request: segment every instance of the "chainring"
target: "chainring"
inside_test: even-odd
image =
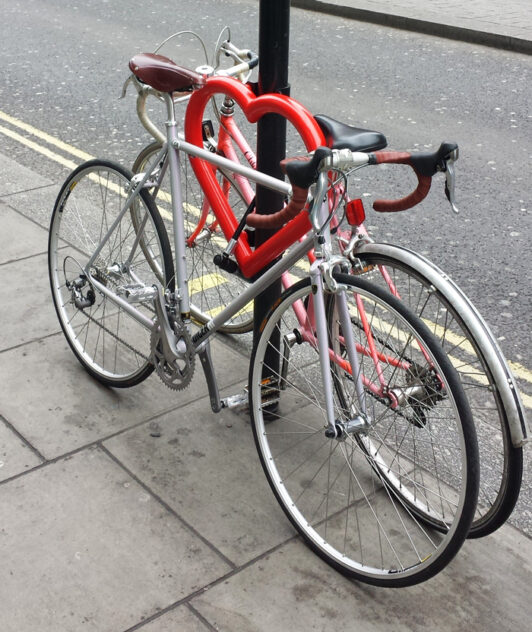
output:
[[[158,328],[152,332],[151,338],[152,360],[157,374],[164,384],[169,388],[173,390],[184,390],[190,383],[194,374],[195,366],[195,354],[193,350],[193,345],[191,337],[186,327],[180,322],[176,321],[173,327],[175,335],[176,347],[182,353],[178,359],[169,361],[164,355],[160,329]]]

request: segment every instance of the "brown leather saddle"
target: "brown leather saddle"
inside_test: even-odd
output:
[[[203,86],[205,81],[203,76],[191,70],[177,65],[170,59],[164,56],[150,53],[143,53],[134,56],[129,63],[129,67],[138,80],[150,86],[160,92],[169,93],[190,91],[197,87]]]

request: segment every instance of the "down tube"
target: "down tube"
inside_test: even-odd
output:
[[[193,337],[193,341],[196,349],[211,335],[217,331],[222,325],[259,294],[275,280],[281,276],[283,272],[289,269],[299,260],[305,256],[308,250],[312,247],[314,240],[314,235],[311,234],[284,255],[285,256],[268,270],[246,290],[232,301],[229,305],[203,326]]]

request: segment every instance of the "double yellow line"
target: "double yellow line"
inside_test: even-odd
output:
[[[0,120],[5,122],[16,128],[20,129],[61,150],[84,161],[94,158],[95,157],[74,147],[20,120],[15,118],[0,110]],[[0,133],[20,143],[54,161],[70,169],[75,169],[78,164],[53,151],[0,124]]]
[[[41,144],[43,142],[69,155],[84,161],[95,157],[61,140],[0,110],[0,120],[12,127],[8,128],[0,124],[0,133],[16,141],[51,160],[71,170],[76,168],[79,163],[69,159]],[[527,382],[532,384],[532,372],[524,366],[516,362],[507,362],[515,376]],[[524,406],[532,410],[532,397],[521,393]],[[36,142],[27,137],[28,134],[37,138],[40,142]],[[26,133],[24,135],[10,128],[15,128]]]

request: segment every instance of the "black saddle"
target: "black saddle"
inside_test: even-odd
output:
[[[315,115],[315,119],[324,134],[327,146],[333,149],[349,149],[352,151],[360,151],[369,152],[384,149],[387,145],[387,139],[382,133],[370,130],[355,127],[342,123],[327,116],[321,115]]]

